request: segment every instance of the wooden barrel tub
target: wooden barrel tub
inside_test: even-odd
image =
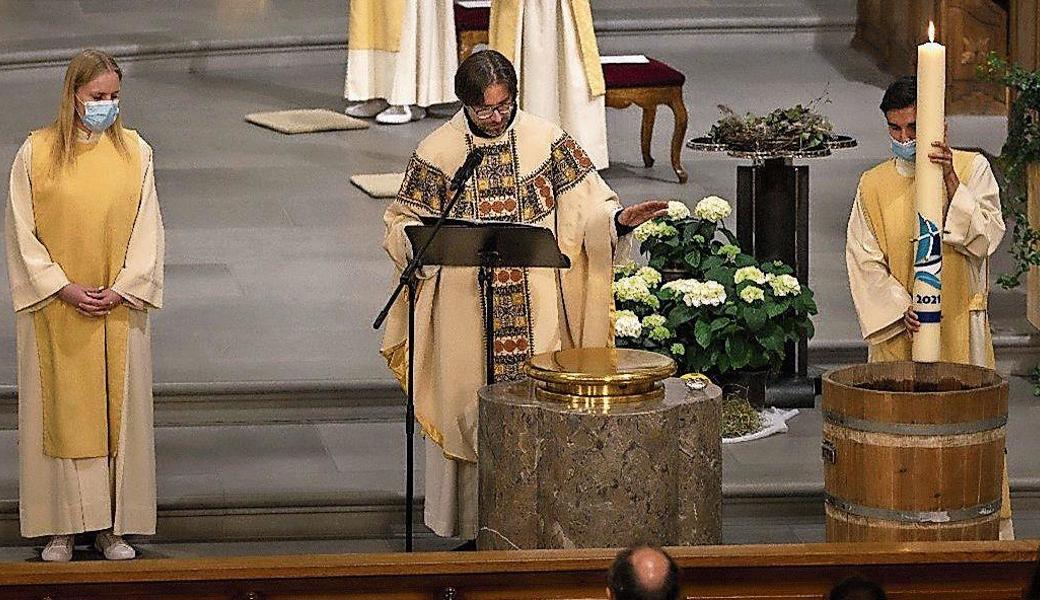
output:
[[[832,370],[823,376],[822,397],[826,527],[828,542],[869,542],[984,540],[998,540],[1009,386],[1005,377],[992,370],[976,366],[944,363],[891,362],[863,364]]]

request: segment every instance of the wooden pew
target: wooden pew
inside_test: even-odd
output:
[[[122,563],[100,561],[59,564],[11,563],[0,565],[0,599],[15,600],[126,598],[220,600],[319,600],[362,599],[483,600],[584,599],[605,597],[605,573],[616,551],[603,550],[281,556],[261,557],[140,560]],[[680,567],[684,594],[688,599],[821,599],[834,583],[855,573],[881,582],[896,600],[1018,600],[1036,565],[1038,545],[1035,541],[1008,542],[946,542],[926,544],[849,545],[827,544],[690,547],[670,549]]]

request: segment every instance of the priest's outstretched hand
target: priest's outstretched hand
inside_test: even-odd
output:
[[[626,227],[634,228],[651,219],[662,216],[667,215],[668,201],[662,201],[650,200],[624,208],[620,213],[617,218],[618,223]]]

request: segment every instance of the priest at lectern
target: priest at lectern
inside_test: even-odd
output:
[[[399,194],[385,213],[386,233],[384,246],[400,273],[413,252],[404,228],[420,223],[420,217],[438,215],[448,201],[451,178],[475,147],[485,154],[449,217],[471,220],[522,223],[550,228],[571,264],[571,269],[495,269],[494,276],[493,370],[496,382],[521,379],[523,362],[533,354],[572,347],[599,347],[611,345],[612,269],[615,258],[629,255],[626,234],[646,220],[664,213],[667,202],[648,201],[622,209],[616,195],[599,176],[585,151],[561,127],[517,109],[517,78],[512,64],[501,54],[489,50],[476,53],[461,64],[455,78],[455,90],[464,109],[422,141],[410,161]],[[482,301],[475,268],[424,267],[416,299],[415,390],[416,417],[426,437],[425,523],[440,536],[473,539],[477,533],[477,390],[485,384],[485,342],[483,338]],[[407,374],[407,304],[402,296],[390,314],[381,352],[402,384]]]

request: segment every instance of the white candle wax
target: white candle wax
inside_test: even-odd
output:
[[[933,142],[944,141],[946,56],[945,46],[934,42],[929,42],[918,46],[917,82],[915,195],[916,219],[913,229],[919,236],[915,244],[915,256],[913,294],[913,307],[922,323],[920,331],[913,336],[912,359],[919,362],[937,362],[940,356],[941,272],[941,233],[943,226],[943,208],[946,194],[941,166],[931,162],[929,155],[933,150]]]

